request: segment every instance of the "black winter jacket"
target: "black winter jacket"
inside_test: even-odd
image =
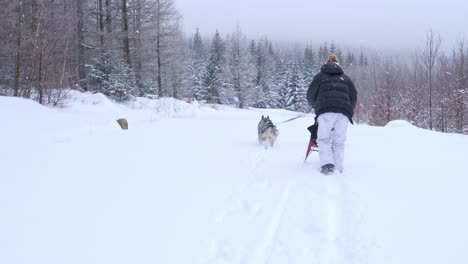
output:
[[[352,119],[353,117],[357,99],[357,91],[351,79],[345,74],[340,66],[335,63],[329,62],[321,67],[321,71],[314,78],[307,92],[307,98],[308,102],[315,110],[316,116],[328,112],[341,113],[348,117],[351,123],[353,123]]]

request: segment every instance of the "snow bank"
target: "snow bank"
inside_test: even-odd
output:
[[[99,93],[82,93],[72,90],[66,102],[67,108],[73,111],[86,112],[92,107],[92,111],[115,119],[122,118],[127,114],[127,119],[134,118],[139,122],[149,122],[164,118],[187,118],[195,116],[199,109],[198,105],[189,104],[182,101],[171,98],[152,99],[140,97],[137,97],[133,100],[122,103],[117,103]]]
[[[388,124],[384,127],[391,128],[414,128],[416,127],[407,121],[405,120],[395,120],[388,122]]]

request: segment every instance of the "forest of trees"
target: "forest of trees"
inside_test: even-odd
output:
[[[411,55],[388,55],[363,48],[353,49],[328,40],[303,45],[276,43],[265,36],[249,40],[238,27],[231,32],[183,32],[181,26],[182,15],[176,10],[174,0],[3,0],[0,17],[0,95],[32,98],[42,104],[59,105],[70,89],[102,93],[118,101],[130,100],[136,96],[171,97],[183,100],[232,105],[238,107],[280,108],[306,112],[310,111],[305,95],[309,84],[330,52],[337,55],[344,70],[354,81],[359,93],[355,119],[359,123],[383,125],[394,119],[403,119],[421,127],[444,132],[468,133],[468,41],[461,37],[456,45],[449,51],[441,49],[441,40],[437,33],[428,30],[425,43]]]

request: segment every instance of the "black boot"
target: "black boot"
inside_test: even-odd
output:
[[[321,173],[325,174],[326,175],[332,174],[334,171],[334,165],[332,164],[326,164],[321,167]]]

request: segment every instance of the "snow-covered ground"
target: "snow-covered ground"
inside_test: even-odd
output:
[[[344,173],[327,176],[319,174],[317,153],[313,153],[307,162],[303,162],[309,135],[306,128],[312,121],[312,116],[279,125],[280,135],[274,148],[265,149],[257,143],[257,124],[262,114],[268,114],[275,123],[293,117],[298,114],[281,110],[242,110],[221,106],[205,106],[184,103],[169,99],[157,100],[142,99],[123,105],[111,102],[101,95],[73,93],[65,109],[52,109],[24,99],[0,97],[0,263],[10,264],[173,263],[346,263],[413,264],[468,263],[468,136],[436,133],[414,127],[403,121],[395,121],[382,128],[361,125],[349,126]],[[122,117],[129,119],[129,131],[121,130],[115,120]]]

